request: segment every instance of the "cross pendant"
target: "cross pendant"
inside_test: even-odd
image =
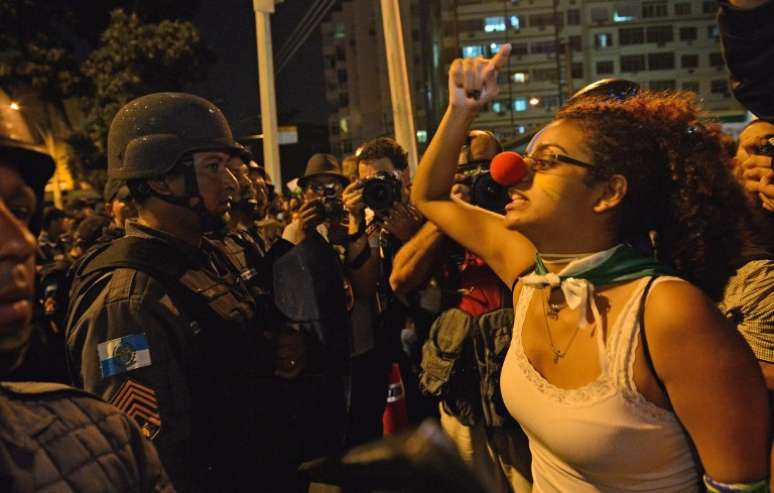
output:
[[[560,351],[554,351],[553,362],[554,364],[558,364],[559,360],[564,356]]]

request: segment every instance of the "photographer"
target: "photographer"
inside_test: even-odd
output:
[[[758,119],[747,124],[739,136],[737,151],[733,161],[734,167],[734,174],[746,190],[752,197],[756,204],[770,213],[774,213],[774,170],[772,170],[772,158],[774,154],[774,124],[764,120]]]
[[[338,163],[335,157],[331,155],[318,153],[313,155],[308,161],[304,175],[298,179],[298,185],[302,188],[304,201],[292,221],[284,230],[282,237],[292,243],[297,244],[303,241],[310,232],[316,231],[325,238],[335,244],[341,244],[341,238],[343,234],[341,223],[344,217],[344,212],[341,198],[342,192],[349,182],[342,174]]]
[[[744,240],[744,247],[735,265],[736,271],[726,285],[722,301],[719,306],[728,319],[732,321],[752,349],[759,363],[771,396],[774,391],[774,305],[774,245],[772,241],[771,226],[774,215],[774,185],[770,184],[772,177],[771,163],[774,152],[774,125],[764,120],[753,120],[740,133],[736,154],[732,160],[733,174],[747,192],[754,206],[753,216],[744,222],[748,224]],[[746,218],[740,214],[740,223]]]
[[[513,318],[509,289],[483,261],[446,237],[433,223],[427,222],[415,236],[401,248],[396,256],[390,283],[396,292],[404,295],[421,289],[432,276],[436,278],[442,291],[439,309],[443,311],[434,322],[422,351],[422,371],[420,381],[423,392],[440,398],[441,426],[453,440],[463,460],[482,476],[490,479],[492,491],[511,492],[511,484],[519,491],[531,490],[530,456],[526,438],[516,423],[504,410],[498,384],[500,367],[509,343]],[[482,130],[471,130],[460,153],[452,196],[455,200],[474,204],[501,214],[506,202],[505,189],[493,183],[488,172],[490,160],[503,149],[493,133]],[[449,359],[449,353],[457,354],[457,358]],[[480,330],[469,330],[476,325]]]
[[[413,237],[421,223],[420,215],[408,204],[408,166],[406,153],[396,141],[386,138],[377,138],[365,144],[358,155],[358,179],[344,190],[343,200],[349,215],[347,257],[355,300],[352,316],[353,326],[352,391],[350,417],[351,432],[350,437],[352,446],[382,437],[382,417],[386,402],[390,365],[399,357],[401,332],[405,323],[405,308],[399,303],[389,284],[393,258],[401,244]]]

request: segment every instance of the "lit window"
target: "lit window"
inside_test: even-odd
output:
[[[517,128],[517,132],[520,134],[522,134],[526,133],[526,127],[522,125],[519,125]]]
[[[483,56],[483,51],[482,46],[478,45],[470,45],[468,46],[463,46],[462,51],[462,57],[465,58]]]
[[[347,134],[349,131],[348,126],[348,122],[347,118],[341,118],[339,121],[339,127],[341,131],[342,134]]]
[[[533,97],[530,98],[529,103],[532,106],[536,106],[540,104],[541,100],[538,98],[533,96]]]
[[[520,28],[520,20],[518,16],[514,15],[510,16],[510,22],[511,28],[515,30],[519,30]]]
[[[491,111],[495,113],[502,113],[503,111],[502,102],[500,101],[493,101],[491,107]]]
[[[334,38],[337,39],[342,39],[346,37],[346,33],[344,24],[338,21],[335,25]]]
[[[611,47],[613,45],[612,34],[610,33],[596,33],[595,36],[595,47],[598,49]]]
[[[526,83],[527,79],[527,74],[524,72],[515,72],[512,76],[512,81],[515,83]]]
[[[623,22],[629,22],[634,20],[634,16],[628,15],[620,15],[619,12],[615,11],[613,15],[613,21],[618,23]]]
[[[418,142],[421,143],[426,143],[428,135],[426,130],[418,130],[416,133],[416,137]]]
[[[484,32],[501,32],[506,30],[505,18],[501,16],[497,16],[495,17],[486,17],[484,21]]]
[[[528,110],[527,109],[527,101],[524,97],[519,97],[514,99],[513,104],[514,111],[520,112]]]
[[[500,44],[498,43],[493,43],[495,42],[491,43],[489,47],[490,53],[492,55],[494,55],[498,53],[500,48]]]

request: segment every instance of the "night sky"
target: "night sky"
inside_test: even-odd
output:
[[[260,123],[260,110],[257,80],[257,66],[255,38],[255,20],[251,0],[201,0],[198,12],[194,19],[205,41],[216,57],[216,62],[210,67],[207,80],[192,89],[213,100],[224,110],[237,135],[257,133]],[[330,108],[325,100],[325,91],[320,30],[318,26],[289,64],[276,78],[278,125],[305,123],[326,125]],[[308,9],[313,5],[314,0],[286,0],[277,6],[272,18],[273,48],[275,55]],[[275,70],[278,62],[275,58]]]

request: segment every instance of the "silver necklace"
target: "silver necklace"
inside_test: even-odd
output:
[[[558,364],[567,354],[578,334],[580,329],[580,323],[576,327],[572,335],[563,350],[557,347],[554,342],[548,319],[549,318],[555,319],[558,318],[558,312],[561,310],[562,306],[555,306],[560,304],[553,306],[549,303],[549,294],[544,294],[545,301],[542,305],[544,314],[544,323],[551,351],[553,356],[552,360],[554,364]],[[555,314],[553,316],[549,315],[549,311]],[[550,287],[548,290],[543,293],[550,293]]]

